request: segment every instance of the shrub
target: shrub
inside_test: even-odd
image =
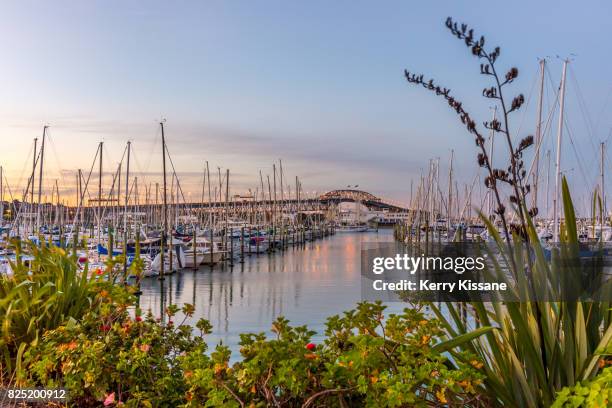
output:
[[[66,254],[64,250],[53,246],[38,247],[30,243],[26,243],[28,253],[33,257],[26,266],[19,255],[22,253],[21,242],[16,242],[17,261],[12,264],[13,276],[0,275],[0,317],[2,321],[0,348],[3,358],[0,364],[5,375],[15,368],[19,369],[21,356],[28,346],[37,343],[45,330],[55,328],[69,320],[80,319],[90,308],[94,307],[95,289],[98,280],[96,274],[89,278],[87,271],[80,273],[75,258]]]
[[[579,407],[598,408],[608,407],[612,402],[612,367],[608,367],[602,371],[599,375],[592,380],[582,383],[578,383],[572,387],[565,387],[557,394],[557,398],[550,408],[574,407],[575,408]]]
[[[66,387],[71,404],[81,407],[98,406],[103,403],[109,406],[176,406],[195,407],[204,406],[253,407],[276,406],[332,407],[363,406],[377,407],[450,406],[473,407],[486,406],[486,400],[480,395],[484,378],[481,360],[463,353],[463,362],[451,364],[443,353],[444,343],[440,342],[441,328],[438,320],[428,320],[420,310],[407,310],[399,315],[382,316],[385,308],[382,304],[362,303],[354,310],[328,319],[325,339],[320,345],[310,342],[314,333],[303,326],[293,327],[282,316],[273,323],[274,338],[268,338],[263,334],[242,334],[240,344],[241,360],[231,364],[229,348],[221,344],[208,354],[205,337],[212,329],[207,320],[199,320],[194,330],[182,322],[177,325],[172,321],[179,309],[175,306],[169,306],[163,320],[154,318],[150,313],[143,319],[137,309],[134,318],[129,311],[134,299],[126,288],[116,285],[98,290],[96,297],[99,306],[86,314],[80,322],[73,321],[45,333],[37,344],[25,353],[21,383],[29,386]],[[185,318],[192,316],[194,307],[186,305],[181,309]]]
[[[138,310],[133,319],[128,312],[133,298],[124,287],[118,286],[99,291],[100,307],[86,314],[80,323],[71,323],[46,332],[41,342],[25,354],[24,359],[28,366],[27,377],[20,379],[25,383],[43,385],[47,387],[66,387],[72,404],[80,407],[99,406],[101,400],[122,402],[127,406],[177,406],[184,398],[186,387],[178,360],[179,356],[193,350],[206,351],[202,337],[192,337],[191,327],[183,324],[175,325],[169,320],[164,324],[155,320],[150,313],[143,319]],[[182,308],[186,318],[192,315],[193,308],[187,305]],[[176,306],[167,309],[167,318],[172,319],[177,310]]]
[[[241,362],[229,366],[229,349],[220,345],[210,357],[189,353],[183,362],[189,388],[189,406],[231,406],[336,407],[486,406],[478,391],[483,379],[480,360],[473,358],[455,368],[449,366],[447,358],[435,349],[441,330],[437,320],[426,320],[420,311],[406,309],[403,314],[383,317],[384,305],[361,302],[356,309],[328,319],[325,340],[319,346],[309,342],[314,333],[303,326],[293,328],[285,318],[275,320],[272,329],[277,338],[268,339],[262,334],[246,334],[241,336]]]

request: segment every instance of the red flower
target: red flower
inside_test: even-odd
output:
[[[306,349],[310,350],[311,351],[315,349],[316,347],[317,346],[313,343],[309,343],[306,345]]]
[[[140,316],[136,316],[135,319],[136,322],[140,322],[142,321],[142,317]]]
[[[110,331],[111,327],[110,325],[104,324],[101,326],[101,330],[105,332],[106,332]]]

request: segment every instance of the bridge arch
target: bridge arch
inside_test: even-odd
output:
[[[358,202],[356,201],[365,202],[381,202],[380,198],[377,197],[370,193],[364,191],[352,189],[343,189],[341,190],[334,190],[326,193],[320,196],[319,199],[322,202]]]

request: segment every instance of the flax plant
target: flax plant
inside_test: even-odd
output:
[[[599,372],[605,362],[603,355],[612,342],[611,307],[608,296],[601,301],[586,302],[571,298],[573,286],[580,273],[580,258],[578,237],[574,210],[567,183],[564,178],[563,183],[563,202],[566,221],[559,248],[553,250],[551,262],[545,255],[545,250],[537,239],[535,227],[528,217],[526,231],[532,239],[533,279],[539,289],[538,294],[553,301],[530,299],[530,288],[519,272],[516,276],[515,291],[518,298],[530,300],[519,302],[469,302],[472,319],[465,319],[461,314],[460,303],[430,304],[434,312],[443,323],[449,339],[459,339],[452,344],[458,346],[450,352],[469,351],[479,356],[485,363],[484,367],[487,377],[484,383],[485,390],[500,406],[519,407],[548,407],[553,403],[558,392],[564,388],[592,378]],[[514,258],[516,265],[524,265],[526,253],[519,246],[510,254],[501,237],[489,220],[482,216],[494,238],[502,260]],[[496,265],[496,276],[503,279],[500,265]],[[540,328],[536,311],[540,312]],[[603,288],[609,296],[609,286]]]
[[[460,352],[471,352],[482,358],[487,376],[483,391],[491,397],[492,404],[511,407],[547,407],[553,404],[557,393],[564,388],[592,378],[607,362],[600,356],[611,343],[612,333],[609,297],[591,299],[587,302],[569,297],[576,282],[583,280],[576,219],[567,183],[564,178],[562,189],[565,220],[560,243],[552,248],[550,261],[537,235],[533,220],[538,212],[537,207],[527,208],[527,196],[530,191],[523,156],[533,142],[533,135],[525,136],[517,143],[511,132],[510,119],[512,113],[520,109],[526,99],[520,93],[509,102],[504,95],[507,86],[518,77],[518,68],[512,67],[502,76],[496,64],[501,54],[499,46],[487,51],[484,37],[477,37],[466,24],[458,24],[448,17],[446,26],[454,37],[462,41],[480,62],[480,74],[492,80],[492,85],[481,90],[484,97],[497,103],[502,119],[482,123],[486,129],[502,135],[508,149],[507,162],[493,167],[479,126],[460,100],[450,94],[450,90],[407,70],[403,73],[408,83],[420,86],[444,98],[473,137],[479,150],[476,162],[488,172],[484,182],[497,203],[492,220],[480,213],[497,248],[492,274],[499,280],[508,279],[520,302],[505,301],[435,304],[429,304],[444,325],[447,340],[438,347],[451,353],[460,362]],[[505,192],[508,196],[517,223],[509,223],[507,207],[502,199]],[[465,310],[472,314],[472,319],[465,319]],[[602,270],[598,270],[591,276],[601,277]],[[594,268],[602,268],[601,258]]]
[[[91,308],[94,297],[93,281],[97,278],[88,274],[87,266],[83,272],[78,269],[75,255],[67,256],[63,249],[45,245],[40,247],[27,242],[27,252],[31,260],[26,263],[22,259],[22,247],[20,242],[16,242],[16,262],[11,263],[13,275],[0,275],[0,315],[1,323],[0,352],[2,356],[0,363],[5,374],[20,368],[21,357],[28,346],[36,344],[45,330],[55,328],[71,320],[77,320]]]

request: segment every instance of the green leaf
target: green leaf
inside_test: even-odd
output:
[[[456,347],[472,341],[472,340],[496,329],[495,327],[486,326],[479,328],[467,333],[465,333],[442,342],[435,345],[432,349],[437,352],[442,353],[453,349]]]

